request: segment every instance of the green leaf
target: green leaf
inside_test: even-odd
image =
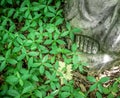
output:
[[[56,15],[54,13],[48,12],[44,14],[46,15],[44,16],[49,17],[54,17]]]
[[[46,40],[44,43],[45,45],[49,45],[54,41],[50,39]]]
[[[26,55],[24,54],[22,54],[16,58],[18,59],[16,60],[20,61],[24,59]]]
[[[70,64],[72,60],[72,58],[65,57],[67,56],[65,55],[61,56],[63,57],[65,63],[66,62],[68,64]],[[70,52],[71,51],[67,52],[70,53]]]
[[[49,68],[54,67],[49,63],[45,63],[44,65]]]
[[[96,94],[97,98],[103,98],[102,95],[98,92],[96,92]]]
[[[7,62],[3,61],[0,67],[0,72],[1,72],[5,69],[6,65],[6,63]]]
[[[120,80],[118,80],[115,82],[114,83],[110,89],[108,89],[115,93],[119,92],[119,88],[118,87],[120,83],[118,81]]]
[[[51,94],[51,95],[56,96],[59,92],[59,90],[54,90]]]
[[[7,0],[8,3],[12,5],[13,3],[13,1],[11,0]]]
[[[34,11],[39,11],[40,10],[40,6],[39,8],[40,5],[38,6],[39,5],[35,6],[31,7],[31,10]]]
[[[54,35],[54,40],[57,40],[59,37],[59,33],[56,32]]]
[[[29,27],[30,26],[25,26],[21,28],[21,31],[26,31]]]
[[[19,37],[17,37],[17,41],[21,46],[23,44],[23,40]]]
[[[22,78],[24,80],[26,80],[30,78],[31,76],[31,75],[27,73],[23,75]]]
[[[11,48],[13,43],[14,42],[10,42],[8,45],[8,48]]]
[[[104,87],[103,88],[103,93],[105,94],[109,94],[111,92],[108,88]]]
[[[35,93],[36,97],[43,98],[42,96],[42,92],[38,90],[35,90]]]
[[[103,88],[102,84],[98,84],[98,88],[99,92],[103,93],[101,92],[103,92]]]
[[[64,50],[63,48],[61,52],[65,54],[70,53],[70,50],[64,48]]]
[[[29,46],[33,44],[33,41],[31,40],[26,40],[24,44],[25,46]]]
[[[53,32],[54,32],[56,27],[55,26],[54,24],[48,24],[46,27],[47,32],[52,33]],[[45,33],[47,34],[49,33]]]
[[[50,5],[51,4],[53,0],[47,0],[47,4]]]
[[[31,85],[24,87],[24,88],[22,92],[22,94],[29,93],[33,91],[34,87],[33,85]]]
[[[66,25],[66,27],[70,32],[71,28],[70,23],[67,22]]]
[[[56,13],[56,11],[54,7],[52,6],[48,6],[49,11],[53,13]]]
[[[19,15],[19,11],[17,9],[14,14],[13,19],[17,18]]]
[[[56,88],[55,84],[52,82],[51,81],[50,85],[53,90],[57,89]]]
[[[2,56],[0,56],[0,61],[2,61],[6,59]]]
[[[55,56],[52,56],[54,57],[51,57],[51,60],[50,58],[52,65],[55,61]]]
[[[38,77],[36,75],[32,75],[32,79],[37,82],[38,81],[39,81]]]
[[[99,82],[104,83],[108,81],[109,80],[111,79],[108,77],[104,77],[100,79]]]
[[[12,75],[10,77],[9,75],[6,79],[6,83],[7,82],[12,85],[14,85],[18,82],[18,78],[16,76]]]
[[[116,97],[119,98],[120,98],[120,94],[119,96]],[[107,98],[111,98],[111,95],[110,97],[108,96]]]
[[[0,29],[1,31],[4,30],[4,26],[0,26]],[[5,35],[5,34],[4,33],[4,35]]]
[[[28,10],[27,9],[24,15],[25,15],[25,18],[28,18],[30,14],[30,11]]]
[[[42,63],[43,63],[47,62],[48,58],[48,55],[47,55],[43,57]]]
[[[22,54],[26,54],[26,48],[24,47],[22,47]]]
[[[42,15],[42,14],[35,13],[34,17],[32,18],[35,20],[39,19]],[[39,24],[38,21],[37,23]],[[38,28],[39,29],[42,27]]]
[[[62,18],[58,18],[55,23],[56,27],[57,26],[61,24],[62,24],[64,19]]]
[[[31,66],[35,68],[40,66],[40,63],[33,63],[33,66]]]
[[[60,89],[63,91],[70,91],[70,87],[68,86],[64,86]]]
[[[32,17],[31,12],[28,17],[28,19],[32,19]]]
[[[4,19],[2,23],[3,26],[6,26],[7,22],[7,19]]]
[[[61,45],[64,45],[66,43],[62,40],[57,40],[57,43]]]
[[[75,52],[77,51],[77,46],[78,45],[74,44],[72,46],[72,51]]]
[[[96,83],[91,86],[90,87],[89,92],[91,92],[96,89],[98,84]]]
[[[0,5],[4,5],[6,1],[5,0],[1,0]]]
[[[29,52],[28,55],[31,56],[38,56],[39,54],[39,52],[36,52],[32,51],[34,52]]]
[[[59,8],[61,4],[61,1],[57,1],[55,4],[55,7]]]
[[[44,67],[44,66],[41,65],[39,69],[40,74],[44,75],[43,74],[45,70]]]
[[[22,22],[23,18],[23,16],[19,16],[18,21],[21,22]]]
[[[79,65],[79,70],[80,72],[84,72],[84,69],[82,63],[80,67]]]
[[[69,92],[62,92],[61,94],[61,98],[69,98],[70,94]]]
[[[19,79],[21,78],[20,75],[20,74],[17,70],[16,74]]]
[[[29,68],[33,66],[33,57],[32,57],[28,59],[28,64]]]
[[[7,92],[7,94],[13,97],[17,98],[17,96],[21,96],[20,95],[18,91],[11,88],[11,90],[10,88]]]
[[[5,57],[6,59],[10,57],[11,53],[11,49],[9,49],[6,53]]]
[[[32,39],[34,42],[35,36],[35,30],[30,28],[29,31],[30,32],[28,36],[28,38]]]
[[[70,36],[70,38],[73,42],[74,40],[74,33],[73,32],[69,32]]]
[[[13,52],[15,53],[20,51],[21,49],[21,47],[14,47]]]
[[[32,27],[36,27],[37,26],[37,22],[35,21],[33,21],[30,26]]]
[[[97,82],[96,81],[95,77],[91,76],[88,76],[87,78],[89,81],[95,83],[93,82]]]
[[[15,28],[15,24],[12,24],[9,29],[10,32],[14,32],[16,27]]]
[[[80,91],[78,93],[78,91],[74,93],[75,98],[87,98],[85,94],[86,93],[84,93]]]
[[[81,31],[81,29],[77,28],[75,28],[71,31],[74,33],[80,33]]]
[[[13,65],[17,64],[17,61],[14,59],[7,59],[7,62]]]
[[[77,64],[81,62],[80,61],[78,55],[73,55],[73,64]]]
[[[48,8],[49,7],[45,6],[44,11],[44,15],[48,12]]]
[[[26,11],[27,9],[27,7],[21,7],[20,10],[22,12]]]
[[[109,98],[115,98],[115,96],[111,93],[106,97]],[[120,96],[118,97],[116,98],[120,98]]]
[[[19,79],[19,83],[22,87],[24,84],[22,79]]]
[[[58,50],[56,49],[52,49],[50,52],[50,54],[57,54],[58,52]]]
[[[69,33],[69,31],[63,31],[65,32],[61,33],[61,37],[64,37],[68,35]]]
[[[8,13],[8,17],[11,17],[15,10],[16,9],[10,8]]]
[[[42,9],[46,7],[46,5],[41,5],[40,4],[39,9]]]
[[[49,53],[49,50],[47,48],[43,48],[45,49],[42,49],[41,53],[45,54],[43,53]]]
[[[47,96],[43,98],[55,98],[53,96],[49,95]]]
[[[37,49],[37,45],[33,43],[31,47],[31,50],[36,50]]]
[[[9,34],[7,33],[5,33],[3,37],[3,41],[5,41],[9,38]]]
[[[51,79],[51,75],[50,72],[46,71],[45,73],[48,79]]]

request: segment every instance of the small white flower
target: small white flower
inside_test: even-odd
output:
[[[64,79],[68,80],[68,81],[72,79],[72,72],[71,74],[72,70],[72,65],[71,64],[67,65],[63,62],[61,61],[59,61],[59,65],[58,72],[62,74],[62,76],[60,76],[61,85],[62,84],[64,84]]]

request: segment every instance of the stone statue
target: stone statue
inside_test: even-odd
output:
[[[83,50],[83,52],[85,52],[89,53],[87,56],[88,60],[89,58],[91,63],[92,60],[94,62],[90,64],[95,66],[92,67],[95,68],[99,69],[104,67],[105,66],[112,64],[112,62],[113,62],[119,59],[118,53],[120,53],[120,0],[66,0],[65,9],[65,19],[70,22],[71,26],[75,27],[80,28],[82,29],[82,33],[79,34],[77,33],[75,38],[76,42],[81,50]],[[88,51],[92,49],[94,51],[90,52],[92,51]],[[90,53],[92,53],[95,55],[90,55]],[[98,52],[98,50],[101,51],[103,52]]]

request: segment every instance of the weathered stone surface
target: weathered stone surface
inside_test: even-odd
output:
[[[66,20],[70,22],[73,27],[78,27],[82,29],[83,30],[83,34],[92,37],[94,39],[98,40],[100,42],[102,49],[106,50],[110,52],[119,52],[120,50],[120,19],[119,15],[120,9],[120,0],[66,0],[65,12],[65,16]]]
[[[65,9],[65,16],[66,20],[70,22],[70,23],[73,27],[77,27],[82,29],[82,35],[88,36],[97,41],[100,46],[100,50],[101,48],[104,52],[104,54],[100,54],[92,55],[93,56],[87,56],[89,60],[89,57],[91,57],[89,61],[93,60],[94,62],[90,64],[95,66],[93,67],[99,69],[105,66],[112,64],[112,62],[117,61],[114,59],[116,59],[120,58],[115,55],[119,53],[120,53],[120,0],[66,0]],[[76,42],[80,45],[82,42],[82,41],[80,42]],[[78,40],[78,37],[76,37],[76,40]],[[104,62],[105,58],[107,60]],[[88,42],[87,40],[86,42]]]

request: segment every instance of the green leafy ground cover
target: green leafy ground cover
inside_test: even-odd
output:
[[[74,32],[80,30],[76,29],[72,29],[69,23],[65,22],[63,15],[63,7],[64,1],[58,0],[1,0],[0,3],[0,61],[0,98],[84,98],[88,97],[89,93],[97,90],[96,94],[97,98],[102,98],[103,94],[110,98],[114,98],[119,91],[118,87],[120,82],[120,79],[116,79],[116,82],[108,88],[102,87],[102,83],[107,81],[108,79],[107,77],[102,79],[98,81],[93,77],[88,76],[88,80],[93,84],[87,92],[82,92],[80,88],[75,88],[73,79],[69,79],[72,75],[70,72],[66,78],[67,70],[74,70],[79,69],[82,73],[84,70],[82,66],[86,66],[85,63],[79,61],[77,54],[78,54],[76,44],[72,45],[69,51],[65,46],[68,44],[62,39],[66,39],[68,36],[72,41],[74,38]],[[64,65],[58,61],[62,61],[67,64],[62,67]],[[64,75],[62,74],[62,70],[66,74]],[[57,70],[62,68],[61,72]],[[64,24],[65,29],[62,28]],[[73,66],[68,68],[67,66]]]

